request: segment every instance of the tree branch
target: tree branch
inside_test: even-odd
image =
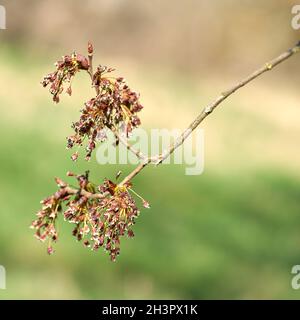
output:
[[[87,191],[83,189],[78,188],[65,187],[65,191],[70,195],[78,194],[78,192],[81,196],[85,196],[86,198],[97,199],[95,198],[101,199],[105,198],[108,193],[92,193]]]
[[[150,163],[156,158],[157,160],[155,164],[158,165],[162,163],[166,159],[180,146],[184,143],[184,142],[189,136],[199,125],[207,116],[213,112],[215,108],[236,91],[252,81],[264,73],[271,70],[279,64],[286,60],[296,53],[300,51],[300,40],[294,47],[288,50],[272,60],[243,79],[227,90],[222,93],[210,103],[206,106],[205,106],[201,112],[191,124],[184,131],[169,148],[164,151],[160,154],[155,157],[148,157],[131,172],[119,185],[123,185],[128,182],[132,179],[142,170]]]

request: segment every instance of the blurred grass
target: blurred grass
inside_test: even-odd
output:
[[[56,246],[56,254],[50,257],[45,254],[46,247],[34,239],[29,225],[39,207],[39,201],[55,190],[54,176],[64,177],[66,170],[81,172],[87,169],[91,170],[93,181],[99,182],[105,177],[113,177],[119,166],[97,166],[95,159],[89,164],[81,160],[75,164],[69,160],[70,152],[66,151],[64,136],[70,133],[69,123],[78,116],[79,104],[90,89],[79,80],[75,86],[82,89],[82,93],[75,93],[72,100],[65,97],[61,105],[53,107],[48,94],[37,85],[41,75],[48,71],[51,59],[25,55],[16,48],[3,48],[0,53],[1,83],[3,90],[0,95],[2,114],[0,121],[1,146],[0,161],[1,174],[0,187],[1,211],[0,238],[0,263],[7,269],[7,290],[0,290],[0,299],[48,298],[137,299],[185,298],[194,299],[223,298],[300,298],[299,293],[291,289],[291,267],[300,262],[299,170],[299,163],[289,155],[300,151],[287,147],[295,142],[294,138],[288,136],[286,145],[278,145],[278,153],[286,153],[288,168],[268,155],[268,148],[262,138],[276,145],[276,138],[289,133],[266,114],[253,121],[247,110],[247,103],[238,100],[211,119],[211,126],[207,128],[206,169],[202,176],[184,176],[184,167],[172,165],[146,169],[144,173],[136,178],[134,188],[152,204],[151,210],[143,210],[135,228],[136,239],[122,241],[121,255],[116,263],[111,263],[108,256],[101,252],[91,252],[75,241],[71,235],[71,226],[61,222],[60,240]],[[174,81],[175,99],[172,91],[167,95],[156,86],[157,75],[149,73],[149,79],[142,82],[142,90],[149,109],[145,111],[144,117],[157,112],[161,106],[154,103],[156,98],[147,96],[147,89],[161,97],[165,94],[165,114],[174,108],[176,112],[163,121],[175,125],[195,113],[196,109],[176,108],[176,100],[188,104],[193,101],[199,101],[196,88],[189,85],[189,81],[173,74],[169,81]],[[242,129],[244,125],[255,133],[245,140]],[[240,124],[228,131],[226,126],[230,127],[233,119],[238,120]],[[133,82],[138,82],[140,74],[132,73]],[[130,171],[130,166],[120,166],[125,173]],[[217,136],[210,135],[217,130],[213,122],[218,127]],[[258,157],[256,148],[264,150]],[[203,87],[201,93],[205,98],[207,93]],[[218,160],[210,161],[217,155]]]

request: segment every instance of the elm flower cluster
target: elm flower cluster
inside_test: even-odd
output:
[[[133,129],[139,126],[141,122],[137,114],[143,107],[139,100],[139,94],[131,90],[123,77],[114,77],[110,75],[115,69],[99,65],[93,73],[92,61],[94,48],[91,43],[88,43],[88,57],[75,53],[63,56],[61,60],[56,62],[56,70],[52,73],[46,75],[41,83],[45,87],[50,86],[50,92],[53,96],[54,102],[58,103],[60,94],[65,90],[70,95],[72,94],[71,82],[74,77],[80,70],[84,70],[89,74],[91,81],[91,85],[95,88],[96,96],[87,101],[81,111],[80,119],[72,124],[75,134],[71,136],[67,137],[67,148],[71,148],[76,145],[82,146],[84,141],[87,140],[86,149],[86,160],[90,159],[92,153],[95,148],[98,141],[102,142],[106,140],[106,130],[125,133],[127,137],[131,133]],[[71,158],[75,161],[78,157],[78,152],[75,152]],[[118,144],[118,139],[116,135],[116,144]],[[67,83],[67,89],[64,88]]]
[[[139,95],[130,89],[123,78],[120,77],[116,78],[105,75],[115,70],[104,66],[99,66],[93,76],[93,85],[98,92],[97,96],[86,102],[84,107],[81,111],[80,120],[72,124],[75,134],[67,138],[68,142],[66,147],[71,148],[75,145],[81,146],[84,140],[87,138],[86,155],[86,160],[90,159],[93,150],[95,149],[97,141],[103,142],[107,139],[106,132],[107,129],[124,132],[127,136],[131,133],[133,129],[139,126],[141,122],[137,114],[143,107],[139,101]],[[72,157],[73,161],[77,159],[77,152]]]
[[[70,185],[56,177],[56,182],[59,188],[57,192],[42,201],[42,208],[37,214],[37,219],[32,222],[31,227],[36,230],[35,235],[39,240],[44,241],[48,240],[47,252],[50,254],[54,253],[53,244],[58,238],[57,226],[58,215],[61,213],[65,220],[75,225],[73,233],[77,240],[83,242],[84,246],[89,247],[96,252],[101,246],[110,256],[112,261],[115,261],[120,252],[120,237],[125,236],[130,238],[134,236],[132,228],[140,212],[130,191],[137,195],[132,189],[132,185],[130,183],[123,185],[118,185],[107,179],[106,178],[102,184],[98,186],[89,181],[89,177],[88,172],[82,175],[76,175],[72,173],[68,173],[69,176],[73,176],[77,179],[78,189],[71,188]],[[144,207],[149,207],[149,204],[139,196],[142,199]]]
[[[124,235],[130,238],[134,236],[132,228],[140,212],[136,204],[135,197],[140,198],[144,207],[149,208],[149,203],[137,194],[132,188],[131,182],[126,179],[118,184],[106,179],[99,186],[89,181],[89,174],[76,175],[69,172],[68,176],[76,178],[78,187],[74,187],[58,178],[55,179],[59,189],[52,195],[41,201],[42,206],[31,226],[35,231],[36,238],[43,242],[48,241],[47,251],[50,255],[54,252],[53,245],[59,238],[59,233],[57,227],[58,221],[62,218],[74,225],[73,236],[87,247],[95,251],[102,247],[110,256],[113,262],[120,253],[120,240]],[[64,90],[67,94],[72,95],[71,81],[80,70],[86,71],[89,76],[92,86],[95,90],[95,96],[86,102],[81,112],[79,120],[71,125],[76,133],[68,138],[67,148],[72,148],[76,145],[80,147],[86,141],[86,159],[89,160],[97,142],[102,142],[106,140],[107,131],[111,130],[115,135],[116,139],[115,143],[118,144],[118,133],[129,135],[133,129],[140,125],[140,120],[137,114],[143,107],[139,100],[139,95],[131,90],[123,78],[110,76],[114,69],[99,65],[93,73],[93,45],[88,43],[87,57],[80,54],[74,53],[70,55],[63,56],[62,60],[56,62],[56,70],[44,77],[42,83],[44,87],[50,86],[49,90],[53,97],[54,102],[58,103],[60,95]],[[72,156],[72,160],[76,160],[79,152],[75,152]],[[116,179],[121,174],[117,173]]]
[[[72,93],[71,82],[76,73],[80,70],[89,70],[89,63],[87,58],[80,54],[74,53],[71,55],[66,55],[62,57],[62,60],[55,62],[56,71],[45,76],[41,83],[45,87],[50,86],[49,90],[53,97],[53,101],[57,103],[60,101],[59,96],[64,90],[64,84],[68,82],[68,86],[66,91],[70,96]]]

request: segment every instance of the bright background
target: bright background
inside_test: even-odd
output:
[[[7,290],[0,290],[0,298],[34,299],[111,299],[115,298],[136,299],[282,298],[299,299],[300,292],[291,288],[291,267],[300,263],[300,154],[299,150],[300,130],[299,84],[300,80],[300,55],[294,57],[232,96],[203,123],[205,134],[205,172],[199,176],[184,176],[184,165],[149,167],[135,179],[135,189],[151,203],[151,210],[144,209],[134,229],[136,238],[122,240],[121,255],[116,263],[111,263],[108,256],[102,252],[95,253],[86,249],[71,236],[72,226],[61,221],[60,241],[56,246],[56,254],[50,257],[45,253],[46,247],[35,240],[29,226],[40,206],[39,201],[56,190],[53,176],[64,177],[67,170],[79,172],[89,169],[95,182],[101,182],[104,177],[114,178],[115,172],[122,168],[124,175],[132,170],[131,166],[99,166],[93,156],[91,163],[80,160],[75,164],[70,161],[70,151],[65,151],[65,136],[72,134],[70,123],[77,119],[83,102],[93,94],[83,73],[74,81],[73,97],[62,96],[62,104],[53,105],[50,95],[39,83],[43,75],[53,70],[53,62],[74,50],[85,53],[87,40],[94,42],[97,62],[118,68],[117,74],[125,76],[131,86],[140,92],[145,107],[140,116],[145,128],[184,128],[212,98],[242,77],[300,40],[300,32],[291,28],[291,9],[295,2],[284,0],[237,1],[231,0],[214,1],[204,0],[173,1],[101,0],[71,1],[3,0],[7,13],[7,31],[0,30],[0,131],[1,137],[0,166],[1,170],[0,187],[0,263],[7,269]]]

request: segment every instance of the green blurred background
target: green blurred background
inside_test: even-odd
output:
[[[135,189],[151,203],[151,210],[143,210],[134,229],[136,238],[122,240],[121,254],[116,263],[112,263],[107,255],[100,251],[96,253],[86,249],[71,236],[72,226],[61,221],[60,236],[55,255],[48,257],[45,245],[35,240],[29,226],[40,206],[38,201],[55,191],[54,176],[64,177],[67,170],[78,172],[90,169],[95,183],[106,177],[114,178],[116,171],[130,172],[131,166],[99,166],[94,156],[90,163],[80,160],[74,164],[65,148],[65,136],[72,134],[70,123],[77,119],[81,106],[93,93],[83,72],[75,79],[72,98],[63,95],[61,104],[53,105],[49,93],[39,85],[42,76],[53,70],[53,62],[74,50],[85,53],[87,40],[91,40],[95,45],[96,62],[116,67],[119,75],[125,76],[130,85],[141,93],[141,99],[145,107],[141,115],[145,128],[184,128],[212,98],[236,81],[298,41],[300,33],[291,28],[291,9],[295,2],[286,0],[240,1],[226,0],[218,1],[198,0],[178,1],[97,0],[73,1],[1,0],[7,11],[7,30],[0,30],[0,131],[1,137],[0,166],[1,170],[0,189],[1,208],[0,241],[0,262],[7,270],[7,290],[0,290],[0,298],[31,299],[153,299],[268,298],[299,299],[300,292],[291,288],[291,267],[300,263],[300,213],[299,209],[300,181],[299,167],[300,111],[299,104],[300,56],[294,57],[240,91],[224,103],[203,125],[205,132],[205,170],[201,176],[184,176],[184,165],[167,165],[156,168],[149,167],[135,179]]]

